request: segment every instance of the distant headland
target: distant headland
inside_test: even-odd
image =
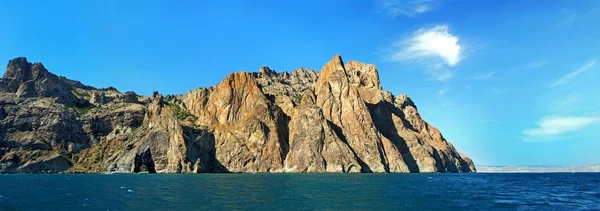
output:
[[[131,91],[122,93],[115,88],[95,88],[51,73],[40,63],[30,63],[23,57],[10,60],[4,75],[0,80],[0,173],[60,173],[149,172],[168,173],[268,172],[289,172],[300,173],[315,172],[366,173],[475,172],[476,168],[471,159],[457,151],[442,135],[440,131],[423,120],[412,100],[406,94],[396,95],[382,89],[377,68],[373,65],[355,61],[343,62],[341,56],[336,55],[319,71],[304,69],[278,73],[267,67],[261,67],[258,72],[233,72],[215,87],[193,89],[186,94],[164,96],[156,92],[151,96],[141,96]]]

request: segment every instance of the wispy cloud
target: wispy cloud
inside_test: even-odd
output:
[[[557,26],[564,27],[568,27],[572,25],[572,24],[576,22],[577,18],[577,14],[573,13],[566,15],[564,18],[559,21],[558,20]]]
[[[553,99],[554,103],[551,103],[551,110],[556,114],[561,114],[575,112],[582,112],[579,110],[581,106],[577,106],[580,105],[585,101],[581,93],[571,93],[567,95],[565,95],[555,94],[557,98],[558,99]],[[547,100],[550,101],[552,100]]]
[[[445,89],[440,89],[442,90],[438,91],[438,97],[441,97],[446,94],[449,90],[449,88],[443,88]]]
[[[448,68],[441,63],[432,62],[434,63],[425,64],[426,70],[426,72],[433,76],[437,80],[442,82],[447,80],[454,76],[453,72]]]
[[[475,80],[489,80],[494,78],[496,73],[494,72],[489,72],[487,73],[473,76],[472,79]]]
[[[496,86],[492,88],[492,92],[493,91],[497,93],[506,93],[511,91],[515,91],[514,90],[513,88],[505,87],[498,87]]]
[[[537,127],[523,130],[522,134],[526,136],[524,140],[555,140],[556,137],[566,134],[578,131],[596,123],[600,122],[600,117],[592,116],[594,117],[586,116],[564,116],[560,117],[556,116],[549,116],[542,119],[537,123]]]
[[[433,10],[436,4],[435,0],[375,0],[376,5],[379,10],[386,13],[391,16],[394,17],[401,15],[404,15],[410,17],[427,12]]]
[[[531,63],[530,63],[524,66],[525,69],[533,69],[538,68],[544,66],[549,62],[547,61],[536,61]]]
[[[595,59],[588,62],[579,68],[554,81],[552,84],[554,86],[558,86],[564,84],[568,82],[572,79],[578,76],[595,66],[597,60]]]
[[[459,44],[459,38],[456,36],[451,34],[447,25],[438,25],[431,28],[423,28],[418,30],[409,38],[399,40],[394,43],[394,48],[391,54],[388,56],[390,60],[398,62],[409,61],[416,61],[428,68],[428,72],[441,81],[445,81],[453,76],[452,72],[449,68],[458,64],[462,59],[462,48]]]

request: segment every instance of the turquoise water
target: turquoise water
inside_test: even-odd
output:
[[[432,210],[530,210],[600,209],[600,174],[592,173],[564,174],[222,174],[176,175],[145,174],[81,175],[58,174],[54,175],[0,175],[0,210],[216,210],[244,209],[257,210],[320,210],[324,209],[339,210],[420,210],[425,209]]]

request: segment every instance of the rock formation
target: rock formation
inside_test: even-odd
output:
[[[138,173],[142,171],[142,167],[146,168],[148,173],[156,173],[155,165],[153,160],[152,157],[151,151],[149,147],[147,147],[143,152],[136,154],[132,168],[132,173]]]
[[[470,159],[456,150],[436,129],[421,118],[413,101],[405,93],[395,97],[391,92],[383,90],[377,69],[374,65],[351,61],[344,63],[341,56],[337,55],[318,72],[302,68],[289,72],[278,72],[268,67],[262,67],[255,73],[242,72],[232,73],[214,87],[199,88],[182,95],[162,95],[158,93],[145,97],[132,92],[121,93],[113,87],[98,89],[52,74],[40,63],[29,63],[24,57],[10,60],[6,72],[0,80],[0,173],[109,172],[139,172],[146,168],[149,172],[168,173],[243,172],[433,172],[476,172],[475,166]]]

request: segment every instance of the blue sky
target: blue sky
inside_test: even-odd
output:
[[[0,7],[0,59],[7,60],[24,55],[31,61],[41,61],[52,72],[98,87],[114,86],[121,91],[132,90],[148,96],[154,89],[166,94],[179,94],[198,87],[214,85],[232,71],[257,71],[260,66],[268,66],[278,71],[288,71],[301,67],[319,70],[334,54],[341,54],[345,60],[356,60],[377,65],[384,88],[396,94],[406,93],[414,99],[424,119],[440,129],[445,137],[479,165],[555,165],[600,163],[600,58],[600,1],[588,0],[471,1],[451,0],[275,1],[180,1],[176,4],[171,1],[67,1],[53,2],[41,1],[5,1]]]

